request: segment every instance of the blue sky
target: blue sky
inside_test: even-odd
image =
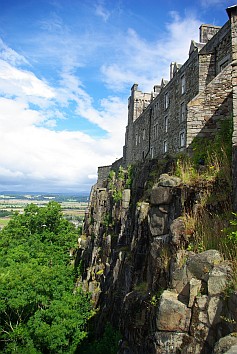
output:
[[[159,84],[162,78],[169,79],[169,66],[172,61],[182,63],[187,60],[191,39],[198,41],[199,27],[203,22],[222,26],[228,19],[225,9],[229,6],[234,5],[234,1],[222,0],[72,0],[0,0],[0,191],[11,191],[70,192],[89,191],[91,186],[96,180],[97,167],[110,164],[116,159],[121,157],[127,118],[127,101],[132,83],[138,83],[141,90],[150,92],[155,84]]]

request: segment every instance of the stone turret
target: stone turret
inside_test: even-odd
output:
[[[202,24],[199,29],[200,31],[199,35],[200,37],[200,43],[206,43],[219,31],[221,27],[219,26],[210,25],[206,24]]]

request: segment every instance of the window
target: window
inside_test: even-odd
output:
[[[145,133],[146,133],[144,128],[143,131],[143,140],[145,140]]]
[[[164,119],[164,129],[167,134],[168,128],[168,118],[167,115]]]
[[[169,105],[169,95],[170,94],[166,93],[164,99],[164,105],[165,109],[167,109]]]
[[[135,145],[138,145],[138,135],[136,133],[135,140]]]
[[[154,150],[152,146],[150,151],[151,153],[151,159],[155,158],[154,157]]]
[[[184,94],[186,90],[186,84],[185,77],[184,74],[181,78],[181,94]]]
[[[158,124],[155,124],[154,127],[154,139],[156,140],[158,137]]]
[[[227,55],[218,62],[218,72],[221,72],[231,61],[230,55],[229,54]]]
[[[164,153],[166,153],[168,148],[167,141],[165,140],[163,144],[163,149]]]
[[[227,60],[221,64],[220,67],[220,71],[221,71],[228,65],[229,61]]]
[[[181,132],[179,138],[180,148],[185,147],[185,133],[183,132]]]
[[[186,112],[186,108],[185,103],[183,103],[181,104],[180,115],[180,120],[182,123],[185,119]]]

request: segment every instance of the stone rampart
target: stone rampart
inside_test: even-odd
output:
[[[111,169],[111,165],[107,166],[104,166],[98,167],[98,172],[97,187],[99,188],[103,188],[104,184],[104,183],[107,179],[110,171]]]

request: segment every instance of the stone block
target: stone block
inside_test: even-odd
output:
[[[129,189],[124,189],[122,193],[122,207],[124,208],[128,208],[129,206],[131,194],[131,190]]]
[[[160,211],[159,207],[154,207],[156,206],[150,208],[150,210],[148,220],[150,231],[153,237],[154,236],[158,236],[163,235],[168,233],[168,216],[167,214]]]
[[[160,186],[157,184],[155,185],[154,185],[151,191],[150,199],[150,203],[155,205],[164,204],[170,204],[172,197],[171,189],[170,187],[166,187]]]
[[[195,299],[199,292],[200,292],[201,286],[201,280],[200,280],[193,278],[192,278],[189,283],[190,287],[189,300],[188,307],[192,307]]]
[[[215,250],[207,250],[207,251],[191,256],[187,263],[188,270],[192,273],[191,274],[198,279],[207,281],[209,276],[209,274],[212,270],[214,266],[220,264],[223,259],[219,251]]]
[[[168,187],[173,187],[177,186],[181,184],[181,180],[180,178],[175,176],[171,176],[167,174],[162,174],[159,179],[158,184],[159,186]]]
[[[213,354],[235,354],[237,353],[237,333],[235,332],[236,333],[232,333],[222,338],[215,344]]]
[[[177,332],[188,332],[190,323],[191,315],[191,310],[184,304],[178,300],[178,294],[169,290],[165,290],[161,296],[160,303],[157,315],[156,322],[157,329],[162,331]]]
[[[229,277],[231,273],[231,268],[227,265],[218,265],[220,266],[215,266],[212,270],[209,275],[208,282],[208,295],[213,296],[217,295],[222,293],[226,287]]]
[[[222,301],[220,297],[216,296],[217,297],[211,297],[208,304],[207,314],[208,314],[209,323],[211,326],[216,324],[220,322],[221,321],[220,314],[221,316],[222,306]]]
[[[180,244],[181,246],[182,240],[186,239],[185,228],[185,224],[182,218],[178,218],[174,220],[173,221],[170,226],[170,230],[171,240],[172,244],[179,248]]]

